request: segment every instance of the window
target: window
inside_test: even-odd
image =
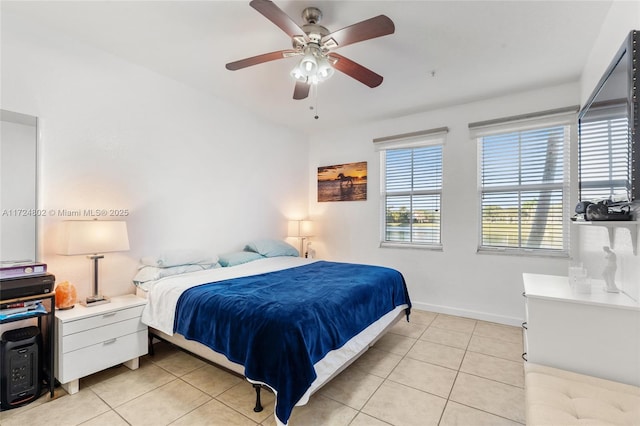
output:
[[[382,229],[381,244],[428,247],[441,247],[441,207],[442,179],[442,147],[447,129],[435,129],[430,131],[419,132],[374,140],[377,149],[381,151],[382,189]]]
[[[568,152],[575,114],[572,107],[571,114],[561,113],[548,117],[536,115],[526,119],[506,120],[497,125],[473,124],[469,126],[479,145],[479,198],[481,222],[479,250],[512,250],[518,252],[556,253],[563,254],[568,251],[568,185],[569,179]]]
[[[628,200],[631,188],[630,153],[628,134],[629,129],[627,114],[624,105],[609,105],[598,108],[592,106],[587,115],[580,120],[580,196],[581,200],[596,200],[601,199]]]

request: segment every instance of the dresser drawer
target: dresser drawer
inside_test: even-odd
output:
[[[134,318],[139,318],[141,317],[144,306],[137,306],[129,308],[116,310],[77,319],[63,322],[61,329],[61,335],[64,336],[100,327]]]
[[[62,337],[62,353],[66,353],[77,350],[81,348],[91,346],[98,343],[102,343],[118,337],[146,330],[148,328],[141,322],[139,317],[137,317],[113,323],[100,327],[72,334],[67,334]]]
[[[76,350],[65,353],[58,363],[58,371],[56,371],[56,376],[61,383],[66,383],[118,364],[138,357],[147,353],[147,332],[145,326],[144,330],[115,338]]]

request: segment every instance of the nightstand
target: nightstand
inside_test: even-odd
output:
[[[141,317],[146,301],[134,295],[112,297],[110,303],[92,307],[86,307],[79,304],[68,310],[56,310],[56,352],[55,377],[70,395],[79,391],[79,379],[86,376],[121,363],[131,369],[137,369],[139,365],[138,357],[147,353],[147,326],[141,322]]]

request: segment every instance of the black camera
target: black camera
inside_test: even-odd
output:
[[[587,207],[593,203],[589,201],[582,201],[578,203],[575,208],[575,212],[578,214],[585,214],[587,210]]]

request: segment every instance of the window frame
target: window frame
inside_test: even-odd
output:
[[[570,250],[570,208],[572,196],[571,189],[571,148],[577,145],[577,118],[578,106],[574,106],[566,108],[483,122],[469,124],[471,140],[475,141],[477,148],[477,216],[479,225],[477,231],[477,252],[481,254],[504,254],[553,257],[568,257]],[[518,247],[489,246],[483,244],[483,195],[493,192],[505,192],[508,188],[517,192],[528,192],[532,190],[547,189],[553,191],[562,190],[562,236],[563,240],[561,249],[539,248],[529,248],[523,246],[522,235],[519,230],[519,238]],[[485,137],[553,128],[560,126],[564,127],[562,182],[543,184],[517,184],[506,185],[498,189],[485,191],[483,187],[482,176],[483,171],[482,140]],[[518,214],[519,224],[522,218],[522,210]],[[518,171],[518,180],[522,180],[522,173]]]
[[[447,127],[433,129],[374,139],[375,150],[380,152],[380,231],[379,235],[380,247],[438,250],[442,251],[442,221],[443,215],[442,202],[444,187],[444,149],[446,136],[448,129]],[[440,164],[442,174],[439,189],[419,190],[415,192],[411,191],[404,195],[410,196],[431,195],[438,194],[440,199],[439,206],[440,216],[438,230],[438,243],[391,241],[386,240],[387,216],[386,212],[388,192],[386,187],[387,171],[387,151],[425,148],[438,145],[441,149]]]

